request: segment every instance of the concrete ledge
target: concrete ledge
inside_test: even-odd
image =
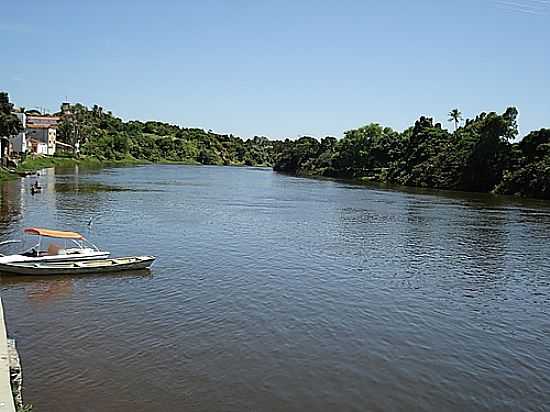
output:
[[[15,403],[16,409],[23,408],[22,395],[22,370],[19,355],[16,346],[15,340],[8,338],[8,351],[10,374],[10,378],[13,398]]]
[[[10,370],[10,354],[8,348],[8,343],[6,327],[3,310],[3,305],[0,297],[0,412],[15,412],[16,410],[12,392]]]

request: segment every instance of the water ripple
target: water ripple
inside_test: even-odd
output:
[[[52,278],[0,278],[10,335],[17,339],[25,373],[25,399],[41,411],[78,410],[125,411],[181,410],[210,411],[270,410],[275,411],[329,410],[502,411],[539,410],[550,403],[550,321],[550,207],[539,202],[413,189],[407,192],[288,177],[253,169],[146,165],[142,167],[42,176],[45,192],[32,198],[17,181],[1,185],[0,240],[11,238],[24,226],[35,225],[74,228],[118,255],[147,253],[160,256],[151,274]]]

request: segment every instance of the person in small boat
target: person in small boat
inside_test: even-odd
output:
[[[39,184],[37,180],[35,183],[31,185],[31,193],[33,194],[41,191],[42,189],[42,188]]]

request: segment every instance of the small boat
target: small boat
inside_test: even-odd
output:
[[[39,237],[38,242],[30,248],[19,253],[6,256],[0,253],[0,264],[4,264],[20,262],[26,262],[33,263],[58,261],[56,262],[77,261],[92,259],[107,258],[110,254],[109,252],[100,250],[97,246],[86,240],[84,236],[76,232],[63,231],[32,227],[24,229],[24,233],[37,236]],[[22,243],[18,240],[7,240],[9,241],[0,242],[0,246],[15,243]],[[56,239],[45,247],[43,238]]]
[[[129,256],[131,257],[109,258],[70,262],[42,262],[38,263],[28,262],[6,263],[0,264],[0,273],[22,275],[70,275],[108,273],[129,270],[149,269],[156,258],[153,256]]]
[[[38,193],[42,191],[42,187],[39,184],[37,180],[32,186],[31,184],[31,194],[33,194]]]

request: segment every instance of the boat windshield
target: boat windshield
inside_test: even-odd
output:
[[[22,242],[21,240],[8,240],[0,242],[0,257],[17,253],[18,250],[21,250],[21,246]]]
[[[36,228],[28,228],[24,230],[23,241],[19,240],[9,240],[0,242],[0,256],[21,255],[31,257],[62,255],[83,254],[93,252],[100,252],[100,249],[79,233]],[[14,246],[18,246],[16,251]]]
[[[32,242],[30,247],[26,241],[27,246],[21,254],[25,256],[33,257],[44,256],[80,254],[90,250],[99,251],[99,248],[87,240],[81,235],[75,232],[65,232],[34,228],[24,229],[24,233],[34,235],[38,235],[38,241]]]

